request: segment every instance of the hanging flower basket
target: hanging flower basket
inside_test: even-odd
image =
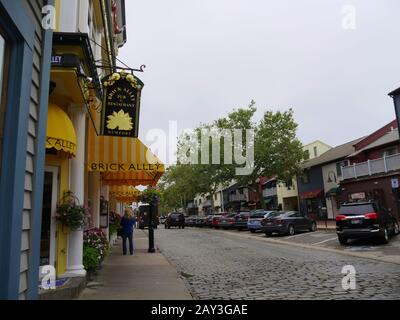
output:
[[[71,191],[69,191],[64,193],[64,195],[60,202],[57,204],[56,213],[56,220],[64,226],[68,227],[72,231],[78,230],[82,229],[85,225],[89,223],[90,217],[90,209],[80,205],[78,200]]]
[[[142,192],[140,197],[140,201],[144,203],[147,203],[151,205],[158,205],[160,202],[162,194],[161,191],[153,187],[149,187],[143,191]]]

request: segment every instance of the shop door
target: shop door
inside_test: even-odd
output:
[[[55,266],[56,230],[56,223],[55,219],[57,198],[58,198],[58,168],[54,167],[46,166],[45,170],[43,194],[42,213],[41,236],[40,259],[40,265],[50,265]]]

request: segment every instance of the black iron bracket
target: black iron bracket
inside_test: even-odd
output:
[[[133,68],[116,66],[112,66],[106,63],[104,64],[95,64],[95,67],[100,69],[116,71],[119,70],[129,71],[130,73],[137,72],[144,72],[146,67],[146,65],[142,65],[137,69]],[[97,63],[99,62],[101,63],[105,61],[103,60],[98,60],[94,61]]]

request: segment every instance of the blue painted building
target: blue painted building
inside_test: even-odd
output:
[[[298,190],[299,194],[299,209],[302,213],[306,213],[311,217],[315,219],[325,219],[324,211],[326,213],[326,203],[324,191],[324,185],[322,169],[321,165],[314,166],[308,167],[306,161],[302,166],[304,170],[302,176],[297,177]]]
[[[1,91],[0,114],[0,299],[37,299],[40,240],[45,147],[52,37],[52,30],[42,28],[42,8],[53,1],[0,0],[0,87]]]

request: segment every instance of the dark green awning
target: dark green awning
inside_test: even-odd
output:
[[[273,202],[273,197],[268,197],[264,198],[264,200],[265,204],[269,204]]]
[[[339,187],[333,187],[335,188],[331,188],[328,192],[326,192],[325,196],[328,197],[330,197],[340,194],[341,190],[341,188]]]

